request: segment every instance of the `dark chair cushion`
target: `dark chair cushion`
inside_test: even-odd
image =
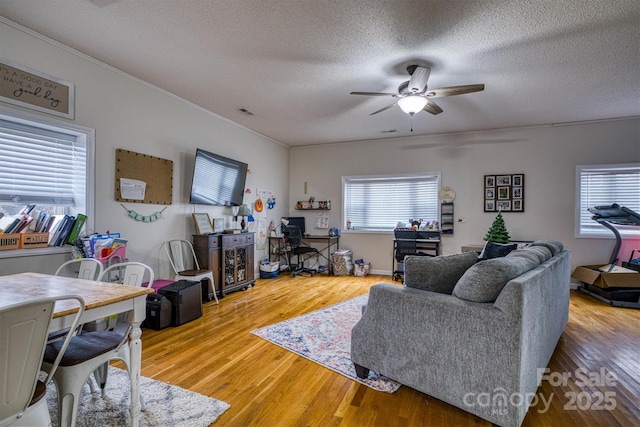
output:
[[[123,340],[123,334],[111,331],[97,331],[93,332],[86,332],[80,335],[73,336],[60,362],[60,366],[72,366],[81,363],[112,350],[118,347]],[[44,357],[45,362],[50,363],[54,362],[63,343],[63,339],[47,345]]]
[[[192,270],[185,270],[178,273],[179,275],[184,276],[195,276],[207,273],[211,270],[203,269],[198,270],[194,269]]]
[[[301,246],[299,247],[293,248],[293,253],[296,254],[316,253],[320,252],[315,248],[303,246]]]
[[[46,386],[43,381],[38,380],[36,386],[36,390],[35,388],[34,394],[29,404],[30,407],[42,399],[46,394]]]

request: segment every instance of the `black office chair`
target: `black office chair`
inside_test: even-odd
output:
[[[417,245],[418,231],[411,228],[394,228],[395,242],[395,251],[394,256],[396,263],[396,267],[393,274],[393,280],[399,281],[403,279],[404,275],[404,260],[407,255],[430,256],[429,254],[417,251]]]
[[[296,255],[296,268],[292,270],[292,277],[302,273],[307,273],[312,276],[316,273],[316,269],[308,268],[304,267],[304,260],[319,254],[319,251],[315,248],[302,245],[302,234],[300,228],[297,226],[290,225],[285,227],[284,228],[284,234],[287,239],[289,248],[288,255],[288,261],[290,266],[292,266],[291,257],[292,255]]]

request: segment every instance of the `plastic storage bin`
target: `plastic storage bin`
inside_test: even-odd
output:
[[[266,279],[275,278],[279,276],[280,269],[279,262],[270,262],[267,264],[260,264],[260,278]]]

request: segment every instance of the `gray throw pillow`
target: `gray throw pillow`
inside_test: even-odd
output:
[[[542,263],[548,260],[553,256],[550,250],[545,246],[529,246],[523,249],[523,250],[535,253],[540,259],[540,263]]]
[[[476,302],[494,302],[504,287],[509,281],[531,269],[536,267],[539,263],[538,259],[531,254],[528,256],[516,256],[495,258],[478,262],[467,270],[458,281],[453,290],[453,295],[461,299]]]
[[[540,246],[547,247],[551,252],[552,256],[554,256],[561,252],[564,248],[562,243],[554,240],[538,240],[531,243],[531,246]]]
[[[404,283],[408,287],[442,293],[450,294],[457,282],[467,269],[477,262],[477,254],[474,252],[468,252],[461,254],[457,254],[446,256],[429,257],[421,256],[407,256],[404,261]]]
[[[484,246],[482,251],[479,256],[479,260],[485,260],[505,256],[512,251],[517,249],[517,243],[507,243],[505,244],[487,241]]]
[[[541,263],[540,257],[535,253],[532,251],[527,251],[523,249],[518,249],[520,250],[513,251],[506,256],[508,258],[519,257],[527,259],[529,261],[538,265]]]

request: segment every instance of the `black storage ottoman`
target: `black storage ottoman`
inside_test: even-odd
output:
[[[148,294],[146,298],[146,318],[144,322],[144,326],[155,330],[161,330],[171,325],[172,319],[172,303],[164,295],[158,294]]]
[[[198,318],[202,316],[202,290],[200,282],[196,281],[181,280],[157,290],[159,294],[163,295],[170,300],[173,308],[172,323],[173,326],[178,326]]]

